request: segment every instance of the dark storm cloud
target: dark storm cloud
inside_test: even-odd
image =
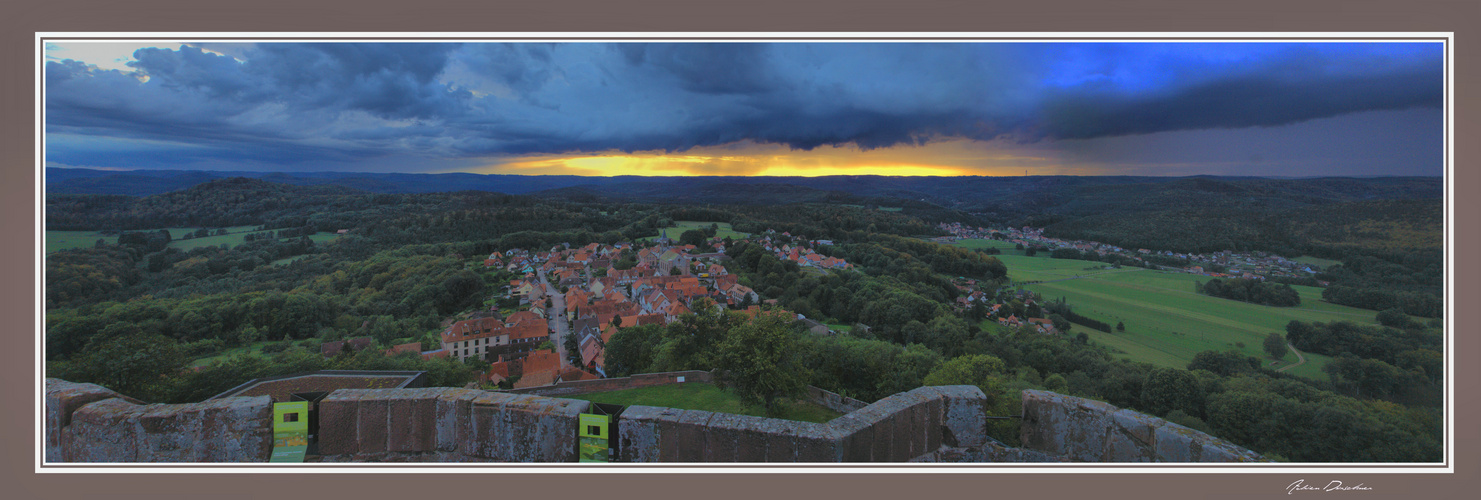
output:
[[[678,150],[749,140],[801,149],[853,145],[865,149],[924,143],[944,138],[1041,140],[1089,138],[1181,130],[1274,126],[1358,112],[1439,105],[1442,93],[1439,49],[1364,45],[1200,44],[1080,44],[620,43],[616,44],[264,43],[203,51],[195,47],[138,50],[132,73],[102,70],[72,61],[46,63],[47,132],[70,137],[47,150],[54,161],[100,158],[102,153],[77,147],[89,136],[195,145],[180,157],[290,162],[297,158],[353,160],[407,154],[446,159],[534,153]],[[179,148],[162,148],[151,155],[130,151],[150,163]]]
[[[1444,91],[1440,67],[1437,60],[1434,65],[1381,68],[1372,73],[1322,74],[1292,73],[1285,64],[1273,65],[1271,70],[1251,72],[1234,71],[1191,84],[1138,92],[1120,92],[1097,84],[1047,92],[1036,132],[1045,137],[1057,139],[1081,139],[1183,130],[1218,129],[1277,126],[1365,111],[1399,110],[1417,107],[1439,107],[1443,103]],[[1301,57],[1293,61],[1307,61],[1310,57]]]

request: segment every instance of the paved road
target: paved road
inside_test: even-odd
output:
[[[543,270],[537,270],[538,275],[548,291],[552,301],[552,307],[547,310],[547,318],[550,318],[550,329],[554,332],[551,339],[560,358],[562,367],[568,366],[568,357],[563,340],[569,333],[569,324],[566,320],[566,309],[564,296],[551,284]]]

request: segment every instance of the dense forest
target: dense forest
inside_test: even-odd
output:
[[[1326,380],[1311,380],[1263,370],[1258,359],[1210,350],[1182,370],[1122,360],[1081,334],[1044,335],[985,321],[980,307],[955,308],[956,278],[974,278],[987,290],[1006,285],[1007,267],[991,254],[930,243],[918,237],[941,235],[935,224],[964,214],[957,209],[927,204],[880,211],[869,199],[824,197],[800,204],[652,204],[604,196],[548,198],[485,192],[379,193],[332,185],[297,186],[252,179],[220,179],[175,192],[147,196],[48,194],[46,228],[119,232],[116,242],[47,254],[45,265],[45,354],[47,376],[101,384],[149,401],[196,402],[252,378],[325,368],[427,370],[434,385],[462,386],[487,367],[481,363],[384,356],[376,348],[325,359],[317,348],[323,342],[370,335],[380,349],[413,341],[432,348],[442,322],[482,307],[512,276],[480,265],[489,252],[624,241],[650,236],[678,221],[724,222],[741,232],[776,231],[777,244],[829,239],[817,251],[855,264],[856,270],[819,271],[777,258],[754,243],[735,241],[726,248],[727,268],[777,308],[840,327],[840,335],[808,335],[783,315],[751,319],[706,308],[669,325],[624,328],[606,346],[610,375],[681,369],[722,369],[722,381],[745,398],[767,405],[806,383],[868,401],[924,385],[973,384],[988,393],[993,415],[1017,415],[1018,391],[1032,387],[1098,399],[1203,430],[1279,459],[1298,461],[1432,461],[1441,459],[1443,340],[1434,323],[1409,318],[1438,316],[1439,253],[1382,248],[1366,234],[1308,231],[1310,248],[1347,253],[1321,276],[1334,282],[1325,301],[1377,307],[1380,326],[1291,323],[1285,337],[1298,349],[1334,356]],[[160,228],[218,228],[251,225],[261,234],[234,246],[203,246],[185,250],[170,245],[186,237]],[[1081,317],[1064,300],[1040,300],[1033,312],[1108,332],[1112,326]],[[1227,281],[1215,286],[1219,295],[1284,298],[1287,286]],[[1232,234],[1266,239],[1273,246],[1294,244],[1275,229],[1234,228]],[[1108,240],[1166,220],[1152,217],[1097,231]],[[1042,222],[1071,234],[1083,218],[1047,212]],[[994,420],[992,436],[1016,445],[1016,421]],[[1081,202],[1047,195],[1035,203],[1097,208],[1100,197]],[[1107,197],[1136,182],[1103,182]],[[1061,186],[1072,191],[1092,188],[1071,177]],[[1215,180],[1181,189],[1224,190]],[[227,354],[256,344],[261,355]],[[331,242],[312,239],[345,231]]]
[[[1215,278],[1206,283],[1195,282],[1195,292],[1206,295],[1256,304],[1280,307],[1291,307],[1300,305],[1301,301],[1298,293],[1287,284],[1244,278],[1224,279]]]

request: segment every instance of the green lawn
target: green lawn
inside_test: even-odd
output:
[[[1086,332],[1093,341],[1123,353],[1118,356],[1168,367],[1185,367],[1196,353],[1207,350],[1234,350],[1263,359],[1262,341],[1269,332],[1283,333],[1289,321],[1324,322],[1347,320],[1364,324],[1374,324],[1374,312],[1321,302],[1319,288],[1294,286],[1302,298],[1302,305],[1294,308],[1269,307],[1199,295],[1193,292],[1193,283],[1208,277],[1131,268],[1111,271],[1083,271],[1091,262],[1020,257],[1004,258],[1014,280],[1049,280],[1082,275],[1081,279],[1029,285],[1025,287],[1051,300],[1063,297],[1081,314],[1113,325],[1123,321],[1127,331],[1108,334],[1078,324],[1071,332]],[[1308,362],[1291,373],[1311,378],[1325,378],[1321,369],[1331,358],[1308,354]],[[1296,362],[1294,355],[1289,355],[1278,367]]]
[[[261,355],[261,351],[264,346],[274,343],[281,342],[281,340],[276,341],[262,341],[256,342],[248,346],[241,346],[228,349],[222,353],[217,355],[196,359],[189,366],[206,366],[216,361],[223,361],[234,355],[243,354],[254,356]]]
[[[667,228],[667,236],[671,239],[677,241],[683,233],[688,230],[708,228],[712,224],[718,224],[718,229],[716,233],[716,237],[723,239],[727,237],[734,239],[741,239],[749,237],[748,233],[734,231],[730,223],[722,223],[691,221],[676,221],[674,226]],[[660,234],[654,234],[653,236],[638,238],[637,241],[651,241],[657,238]]]
[[[738,397],[709,383],[688,382],[683,383],[561,397],[609,404],[650,406],[697,410],[757,416],[766,416],[762,407],[743,404]],[[843,414],[805,401],[784,402],[782,419],[825,423]]]
[[[888,212],[899,212],[903,210],[903,207],[878,207],[878,210]]]

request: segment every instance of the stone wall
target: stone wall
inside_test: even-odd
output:
[[[576,381],[561,381],[553,385],[505,391],[510,393],[552,396],[573,395],[679,383],[679,377],[684,377],[684,383],[693,382],[713,382],[713,376],[709,371],[679,371],[657,373],[639,374],[628,377]]]
[[[1252,462],[1268,460],[1253,452],[1204,433],[1151,416],[1115,407],[1107,403],[1062,395],[1044,391],[1026,390],[1023,394],[1023,421],[1020,437],[1024,447],[1082,462]]]
[[[590,407],[586,401],[466,389],[426,388],[422,389],[371,389],[335,391],[319,403],[319,451],[325,461],[490,461],[513,462],[577,462],[577,437],[578,415]]]
[[[986,442],[986,398],[976,386],[945,386],[920,388],[892,396],[823,424],[689,410],[630,405],[622,414],[619,429],[621,461],[629,462],[905,462],[934,451],[943,446],[983,446]]]
[[[640,406],[627,406],[617,425],[621,461],[636,462],[884,462],[925,461],[1241,462],[1264,461],[1259,455],[1203,433],[1104,403],[1040,391],[1023,391],[1022,448],[1006,448],[987,436],[986,397],[976,386],[924,387],[887,397],[823,424],[700,411]],[[578,400],[469,389],[338,389],[319,403],[318,460],[329,462],[366,461],[464,462],[469,461],[576,462],[578,414],[589,410],[590,403]],[[185,405],[143,404],[96,385],[47,379],[45,458],[50,462],[261,462],[269,458],[272,444],[270,399],[266,396],[226,398]],[[840,404],[851,405],[848,399],[822,390],[814,398],[836,396]],[[696,381],[708,381],[707,372],[690,372]],[[646,377],[641,383],[660,383],[665,377]]]
[[[813,402],[821,406],[843,413],[849,413],[863,408],[869,404],[856,399],[843,396],[814,386],[808,385],[806,391],[809,399]]]
[[[260,462],[269,459],[272,444],[270,400],[267,396],[219,399],[200,403],[173,405],[140,403],[93,384],[80,384],[47,378],[46,413],[47,437],[45,455],[48,462]]]

